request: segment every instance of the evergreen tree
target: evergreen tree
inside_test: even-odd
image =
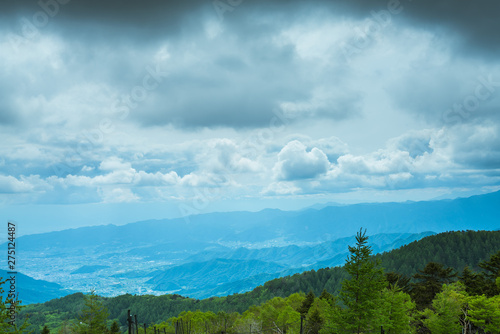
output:
[[[349,275],[349,279],[343,281],[340,295],[340,299],[345,307],[342,311],[340,320],[342,328],[347,332],[358,333],[375,330],[379,328],[378,307],[380,305],[381,291],[385,286],[385,281],[383,271],[370,257],[371,253],[371,247],[367,245],[368,238],[365,231],[361,229],[356,236],[357,243],[355,247],[348,246],[350,254],[347,259],[344,267]]]
[[[485,270],[483,276],[485,279],[485,291],[486,295],[491,297],[500,293],[500,289],[498,287],[495,282],[498,277],[500,277],[500,250],[496,254],[492,255],[488,261],[484,261],[479,263],[479,267]]]
[[[116,320],[112,323],[112,324],[109,331],[110,334],[119,334],[120,332],[120,327]]]
[[[384,275],[388,284],[387,288],[396,287],[398,288],[405,293],[409,293],[411,290],[410,282],[410,278],[404,275],[394,272],[389,272]]]
[[[412,284],[411,296],[416,303],[418,309],[429,308],[436,294],[440,292],[443,284],[448,284],[454,281],[458,274],[451,268],[446,268],[441,264],[433,262],[429,262],[423,270],[419,270],[417,274],[413,275],[413,278],[418,281]]]
[[[317,334],[319,333],[321,329],[323,324],[323,320],[317,307],[316,307],[310,311],[306,319],[306,328],[305,333],[308,334]]]
[[[109,314],[108,310],[102,303],[102,302],[96,294],[93,288],[90,293],[85,296],[85,303],[80,315],[79,319],[79,323],[75,327],[75,332],[83,334],[102,334],[108,331],[107,325],[107,321]]]
[[[335,303],[335,297],[331,294],[326,291],[326,289],[324,289],[319,297],[319,299],[326,301],[329,305],[333,306]]]
[[[300,308],[299,309],[301,316],[305,316],[308,312],[310,308],[314,302],[315,298],[313,291],[309,291]]]
[[[45,325],[42,330],[41,333],[42,334],[50,334],[50,332],[49,328]]]
[[[485,293],[486,283],[483,275],[475,273],[466,266],[462,272],[461,276],[459,276],[460,281],[464,284],[466,291],[469,295],[481,295]]]

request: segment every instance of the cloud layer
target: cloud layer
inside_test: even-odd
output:
[[[176,201],[189,204],[219,200],[290,199],[306,196],[324,199],[330,195],[365,190],[380,192],[404,190],[446,189],[449,194],[496,189],[500,183],[500,63],[496,56],[500,43],[498,13],[500,4],[493,0],[473,4],[451,1],[375,1],[361,0],[338,3],[323,1],[234,1],[230,2],[110,1],[45,0],[37,3],[25,1],[0,3],[0,77],[0,201],[5,204],[48,203],[56,204]]]

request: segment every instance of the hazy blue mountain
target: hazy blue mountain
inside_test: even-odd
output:
[[[146,283],[155,285],[155,290],[160,291],[172,291],[172,286],[182,287],[182,293],[186,293],[213,288],[223,283],[236,281],[256,275],[270,273],[282,272],[286,267],[274,263],[256,260],[238,260],[216,259],[205,262],[193,262],[167,269],[158,274]]]
[[[21,236],[17,239],[29,261],[25,261],[25,272],[43,274],[66,288],[86,292],[94,286],[101,295],[112,296],[125,293],[144,293],[148,291],[178,291],[187,296],[210,296],[244,291],[273,278],[307,270],[339,265],[344,262],[348,245],[355,244],[354,237],[361,227],[367,229],[374,253],[391,250],[436,232],[456,230],[497,230],[500,226],[500,191],[474,197],[439,201],[321,206],[298,211],[263,210],[259,212],[229,212],[194,215],[187,218],[142,221],[121,226],[108,225],[88,227],[41,234]]]
[[[18,272],[16,275],[16,293],[18,293],[18,298],[22,301],[22,305],[36,303],[40,303],[67,295],[75,291],[68,291],[58,284],[41,280],[37,280]],[[5,270],[0,269],[0,276],[2,280],[7,279],[10,277]],[[4,291],[4,298],[8,292],[9,281],[3,285]]]
[[[300,211],[284,211],[268,209],[257,212],[225,212],[204,214],[191,216],[187,222],[184,218],[145,221],[119,226],[110,225],[87,227],[47,233],[23,236],[18,238],[25,250],[72,249],[83,247],[96,247],[101,251],[121,249],[125,246],[145,247],[159,244],[169,247],[171,251],[204,249],[210,244],[247,246],[251,244],[280,239],[284,244],[297,244],[305,242],[322,242],[352,236],[362,227],[366,228],[370,235],[382,233],[418,233],[428,231],[440,232],[454,230],[478,229],[491,230],[499,228],[500,205],[500,192],[488,194],[450,200],[422,202],[388,203],[375,203],[325,207],[319,210],[311,209]]]
[[[184,218],[145,221],[119,226],[110,225],[80,228],[41,234],[23,236],[18,238],[25,250],[41,251],[55,249],[75,249],[83,247],[93,247],[102,252],[121,250],[125,247],[138,248],[161,244],[172,252],[193,251],[204,249],[209,245],[238,246],[245,246],[274,241],[283,244],[298,244],[308,242],[324,242],[354,235],[362,227],[367,228],[369,235],[384,233],[419,233],[427,231],[441,232],[452,230],[491,230],[499,228],[500,205],[500,192],[452,200],[396,203],[376,203],[326,207],[319,210],[313,209],[298,211],[284,211],[268,209],[257,212],[235,212],[213,213],[191,216],[187,222]]]

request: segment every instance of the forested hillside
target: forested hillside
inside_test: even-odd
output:
[[[342,266],[309,271],[269,281],[248,293],[198,300],[175,295],[153,296],[133,296],[128,294],[112,298],[102,298],[103,305],[110,311],[109,319],[116,319],[123,326],[126,322],[128,308],[144,323],[160,323],[185,311],[224,312],[229,314],[234,312],[243,313],[253,306],[262,304],[276,297],[286,298],[295,293],[306,293],[310,291],[318,297],[324,290],[337,297],[343,282],[350,276]],[[450,267],[461,273],[466,266],[475,271],[482,271],[477,264],[488,259],[500,250],[500,231],[463,231],[461,232],[448,232],[435,235],[411,243],[398,249],[371,257],[378,260],[386,273],[393,272],[408,276],[414,275],[425,268],[430,261],[441,264],[443,268]],[[85,296],[80,293],[49,301],[43,304],[30,305],[23,310],[23,314],[29,313],[33,328],[38,330],[45,324],[52,328],[58,327],[65,321],[71,321],[77,318],[84,303]]]

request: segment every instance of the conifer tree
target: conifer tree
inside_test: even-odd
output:
[[[83,334],[100,334],[108,332],[107,321],[109,313],[107,309],[99,298],[94,289],[92,289],[89,294],[85,296],[85,303],[80,315],[79,319],[79,323],[75,327],[75,332]]]
[[[109,331],[110,334],[119,334],[120,332],[120,327],[116,320],[112,323],[112,324]]]
[[[383,271],[370,257],[372,252],[371,247],[367,245],[368,238],[365,231],[361,229],[356,236],[357,243],[355,247],[348,246],[350,254],[347,259],[344,268],[349,273],[350,278],[342,282],[342,288],[340,294],[340,299],[345,307],[342,312],[340,321],[342,327],[346,332],[359,333],[376,330],[379,327],[378,310],[381,298],[381,293],[386,283],[384,277]]]
[[[309,291],[309,292],[303,302],[299,310],[301,316],[305,316],[308,312],[310,308],[314,302],[315,296],[313,292],[314,291]]]
[[[479,263],[479,267],[485,270],[483,276],[485,279],[485,292],[487,296],[494,296],[500,294],[500,290],[495,282],[498,277],[500,277],[500,250],[496,254],[492,255],[488,261],[484,261]]]
[[[448,284],[453,282],[457,276],[457,273],[451,268],[446,268],[441,264],[434,262],[429,262],[423,270],[418,270],[417,274],[412,277],[418,281],[412,284],[411,296],[416,303],[418,309],[422,310],[422,309],[430,307],[433,300],[437,293],[441,291],[443,284]]]

